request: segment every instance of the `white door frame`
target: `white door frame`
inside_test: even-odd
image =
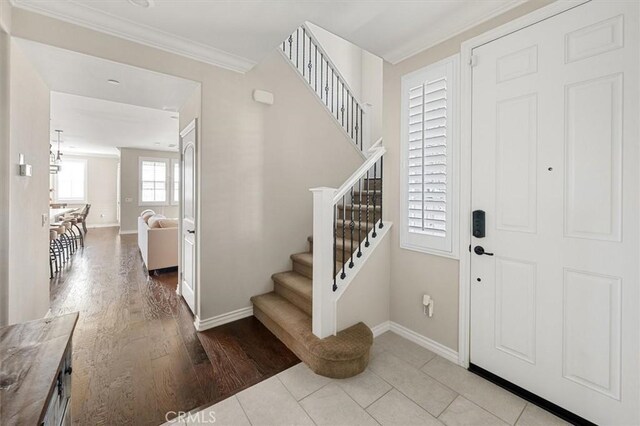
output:
[[[460,234],[459,287],[459,326],[458,359],[459,364],[465,368],[469,367],[470,328],[471,254],[467,249],[471,243],[471,189],[472,177],[471,173],[472,159],[472,74],[471,60],[473,49],[529,26],[552,17],[587,2],[596,0],[559,0],[551,4],[466,41],[461,46],[461,80],[460,159],[460,221],[459,225],[461,230]]]
[[[182,197],[184,181],[183,173],[184,169],[183,164],[183,137],[191,131],[195,129],[195,142],[196,140],[195,153],[196,157],[194,166],[195,170],[194,191],[196,195],[195,218],[195,242],[196,246],[195,263],[194,288],[195,292],[194,313],[194,324],[197,330],[197,326],[200,316],[200,263],[200,206],[200,145],[199,118],[195,118],[180,131],[179,138],[180,165],[179,216],[178,232],[180,240],[178,255],[179,264],[178,268],[179,272],[179,281],[176,290],[177,295],[182,295],[181,285],[182,287],[182,224],[184,219],[184,215]]]

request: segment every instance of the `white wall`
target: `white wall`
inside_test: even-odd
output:
[[[87,162],[87,203],[91,205],[90,213],[87,219],[87,226],[92,227],[99,226],[118,225],[117,214],[117,166],[120,160],[116,157],[80,155],[74,155],[66,154],[64,158],[82,159]],[[70,204],[69,207],[74,207],[81,208],[85,204]]]
[[[121,210],[120,233],[129,232],[137,230],[137,218],[141,212],[147,209],[151,209],[158,213],[170,218],[177,218],[179,215],[179,209],[178,205],[171,205],[171,161],[169,161],[169,168],[167,194],[167,203],[162,206],[140,206],[139,203],[139,158],[144,157],[174,159],[178,159],[180,155],[176,152],[158,151],[127,148],[119,148],[120,152],[121,194],[120,193]],[[131,198],[131,202],[126,200]]]
[[[338,301],[336,309],[337,319],[337,331],[342,330],[361,321],[371,328],[377,326],[390,320],[390,290],[391,268],[391,241],[390,234],[386,233],[383,239],[371,254],[362,268]]]
[[[383,84],[383,63],[382,59],[355,45],[312,23],[306,22],[312,34],[320,44],[347,83],[358,100],[365,104],[370,104],[371,139],[373,143],[382,136]]]
[[[49,306],[49,269],[48,265],[49,229],[48,217],[49,191],[49,152],[48,148],[49,134],[50,101],[48,88],[18,46],[13,41],[11,45],[10,78],[10,136],[9,169],[10,175],[9,230],[10,252],[9,259],[8,322],[13,323],[26,321],[42,317],[47,313]],[[18,176],[18,154],[24,154],[26,162],[32,165],[32,177]],[[42,223],[42,214],[46,215],[46,223]]]
[[[9,279],[8,275],[9,253],[9,201],[10,191],[9,156],[10,136],[9,132],[10,122],[9,114],[10,106],[10,37],[8,33],[10,26],[10,4],[6,2],[0,2],[0,241],[4,242],[0,247],[0,326],[6,325],[8,320],[8,285]]]
[[[391,256],[391,320],[452,349],[456,350],[458,346],[458,272],[459,264],[457,260],[425,254],[400,248],[399,243],[399,227],[394,227],[392,231]],[[539,0],[534,2],[528,2],[440,44],[407,59],[395,65],[384,63],[384,144],[387,149],[383,195],[385,204],[385,218],[395,223],[400,223],[400,151],[401,129],[400,124],[401,76],[424,67],[459,52],[461,43],[467,40],[552,2],[552,0]],[[422,296],[426,293],[431,294],[435,303],[434,316],[428,319],[423,315]],[[459,249],[463,255],[465,247]]]

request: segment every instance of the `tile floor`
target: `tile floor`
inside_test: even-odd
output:
[[[393,333],[388,332],[375,339],[368,370],[355,377],[342,380],[330,379],[314,374],[303,362],[200,412],[190,414],[190,418],[166,424],[264,425],[400,425],[489,425],[550,426],[567,424],[558,418],[468,371]]]

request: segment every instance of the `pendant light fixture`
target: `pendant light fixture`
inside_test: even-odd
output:
[[[55,131],[57,134],[57,154],[55,159],[55,163],[59,165],[61,162],[62,158],[62,154],[60,149],[61,139],[61,133],[64,131],[62,130],[55,130]]]
[[[58,153],[54,154],[52,148],[52,144],[50,144],[50,174],[56,174],[60,171],[61,167],[62,155],[60,148],[61,142],[61,136],[62,130],[54,130],[57,134],[57,152]]]

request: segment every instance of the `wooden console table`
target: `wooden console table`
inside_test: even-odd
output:
[[[72,336],[78,317],[78,312],[65,315],[32,321],[0,328],[0,425],[70,425],[71,421],[69,400],[71,395],[71,348]]]

